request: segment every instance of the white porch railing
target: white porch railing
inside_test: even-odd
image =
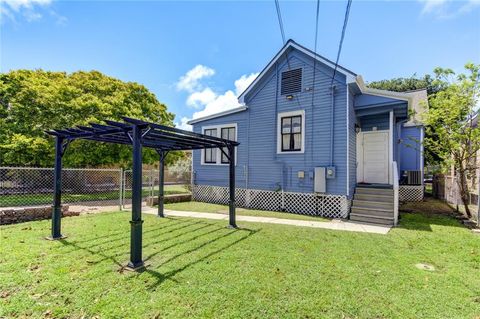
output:
[[[394,197],[394,226],[396,226],[398,222],[398,216],[399,196],[399,181],[397,163],[396,161],[393,161],[392,164],[393,187]]]

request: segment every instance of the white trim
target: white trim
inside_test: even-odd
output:
[[[286,112],[278,113],[277,116],[277,154],[295,154],[304,153],[305,151],[305,135],[306,137],[305,130],[305,110],[299,110],[295,111]],[[302,120],[301,139],[301,150],[299,151],[282,151],[281,144],[282,140],[281,135],[281,118],[284,117],[297,116],[300,115]]]
[[[277,61],[281,57],[283,56],[286,51],[290,48],[294,48],[307,55],[328,66],[333,69],[336,65],[334,63],[319,55],[294,42],[293,40],[289,40],[286,44],[274,57],[269,63],[261,72],[256,78],[238,98],[239,101],[242,105],[244,102],[244,98],[247,93],[251,91],[261,79],[270,69]],[[356,74],[353,73],[338,65],[337,68],[337,72],[345,75],[347,79],[347,83],[355,83],[356,79]]]
[[[221,129],[224,128],[229,128],[234,127],[235,129],[235,141],[239,140],[238,139],[238,127],[237,123],[231,123],[229,124],[224,124],[214,125],[202,126],[201,131],[203,135],[205,131],[205,130],[212,129],[216,129],[217,131],[217,137],[221,137]],[[221,157],[222,153],[219,147],[216,150],[216,163],[205,163],[205,158],[204,160],[205,153],[203,148],[201,151],[201,165],[208,166],[227,166],[230,164],[226,163],[221,163]],[[235,150],[235,167],[237,164],[238,160],[237,151],[238,147],[236,147]]]
[[[347,179],[346,188],[347,186],[346,193],[346,194],[348,198],[350,191],[350,184],[349,186],[350,181],[349,170],[350,172],[349,161],[349,152],[350,146],[349,148],[350,138],[349,115],[350,115],[349,100],[349,88],[347,85],[346,96],[346,109],[347,107],[346,118],[347,138],[347,146],[346,157],[347,163],[346,161],[347,175]]]
[[[420,164],[422,183],[422,187],[424,184],[424,127],[420,127],[420,144],[421,142],[420,148],[421,152],[420,153]]]
[[[394,115],[393,111],[390,111],[389,116],[389,167],[389,173],[388,171],[389,179],[389,184],[393,186],[393,174],[392,170],[393,160],[393,147],[394,121]]]
[[[247,110],[249,108],[246,106],[242,106],[235,108],[221,112],[210,115],[203,117],[195,119],[193,119],[187,122],[187,124],[191,125],[200,122],[211,119],[240,112]]]

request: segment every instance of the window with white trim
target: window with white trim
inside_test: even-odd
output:
[[[218,137],[229,140],[233,141],[237,140],[237,123],[231,123],[229,124],[215,125],[202,127],[202,131],[205,135]],[[228,147],[222,148],[204,149],[201,154],[201,165],[229,165],[229,160],[227,156],[223,154],[222,150],[228,154]],[[235,152],[237,152],[237,148],[235,148]]]
[[[204,149],[204,162],[207,163],[214,164],[216,163],[216,159],[217,149],[215,148],[206,148],[208,149]],[[205,135],[217,137],[217,129],[215,128],[213,129],[205,129],[204,132]]]
[[[233,141],[235,141],[235,127],[225,127],[221,128],[221,138]],[[229,160],[227,156],[222,152],[221,153],[221,163],[224,164],[228,164],[229,162]],[[225,146],[225,148],[223,148],[223,151],[228,154],[228,150]]]
[[[284,154],[293,153],[303,153],[305,144],[305,114],[304,110],[300,110],[296,111],[280,113],[278,115],[277,148],[277,153],[286,153]]]

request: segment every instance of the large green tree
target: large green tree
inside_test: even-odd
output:
[[[425,141],[425,147],[435,153],[441,158],[446,170],[453,166],[456,175],[462,201],[465,207],[466,215],[471,218],[471,213],[469,207],[469,190],[467,179],[472,178],[478,168],[477,154],[480,150],[480,129],[478,125],[478,112],[480,89],[479,85],[480,77],[480,65],[470,63],[465,66],[467,74],[456,75],[452,70],[439,68],[435,69],[435,82],[445,88],[429,97],[429,110],[425,115],[425,119],[427,130]],[[431,134],[433,130],[435,134]]]
[[[67,73],[63,72],[51,72],[40,70],[17,70],[0,74],[0,165],[29,166],[52,166],[54,159],[53,139],[45,135],[44,130],[81,125],[86,125],[90,122],[101,123],[103,119],[120,120],[122,116],[132,117],[167,125],[173,125],[174,115],[167,111],[167,107],[158,101],[154,94],[145,87],[137,83],[121,81],[96,71]],[[131,151],[130,146],[99,143],[79,140],[71,143],[64,158],[65,166],[74,167],[118,166],[129,167],[131,159]],[[153,163],[159,159],[153,150],[144,150],[144,163]]]

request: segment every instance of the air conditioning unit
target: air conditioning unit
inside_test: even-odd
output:
[[[414,171],[406,171],[407,179],[407,185],[422,185],[422,175],[421,171],[416,170]]]

